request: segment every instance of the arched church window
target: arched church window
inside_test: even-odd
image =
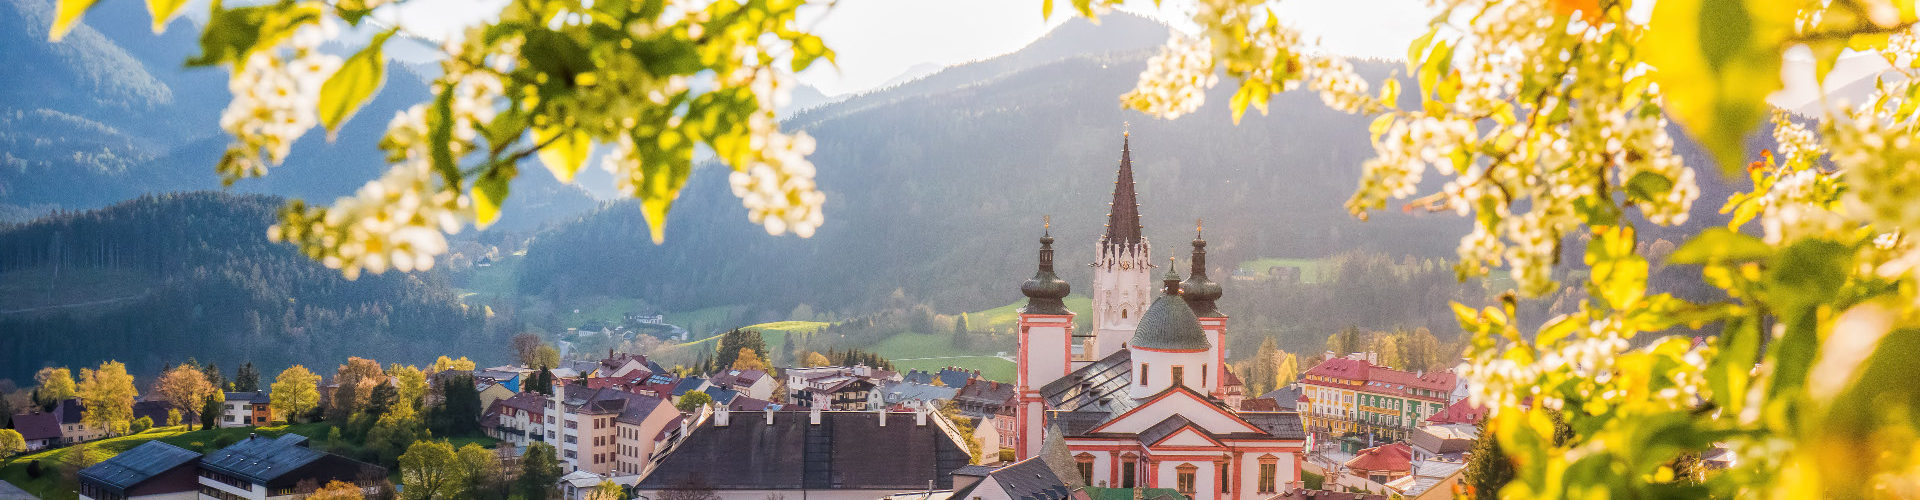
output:
[[[1208,383],[1209,366],[1203,363],[1201,373],[1201,387],[1206,387]]]
[[[1121,318],[1124,319],[1128,318],[1128,310],[1123,308],[1121,311]]]
[[[1149,374],[1150,372],[1148,364],[1142,363],[1140,366],[1140,370],[1138,384],[1145,387],[1148,383]]]

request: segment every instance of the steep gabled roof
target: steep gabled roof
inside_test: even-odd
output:
[[[1130,349],[1121,349],[1100,360],[1088,364],[1042,387],[1039,394],[1046,399],[1048,407],[1057,410],[1073,412],[1080,411],[1095,411],[1116,414],[1130,410],[1137,403],[1125,393],[1132,382]]]
[[[1427,418],[1426,422],[1432,424],[1478,424],[1484,417],[1486,413],[1485,409],[1473,405],[1469,399],[1461,399],[1435,414]]]
[[[994,485],[998,486],[1007,498],[1018,500],[1063,500],[1071,497],[1071,491],[1061,479],[1042,461],[1035,458],[1029,458],[1010,465],[984,473],[984,477],[991,478]],[[975,490],[989,481],[983,480],[957,491],[950,498],[962,499],[985,495],[975,495]]]
[[[1370,471],[1395,472],[1411,472],[1411,447],[1404,443],[1396,443],[1362,450],[1354,458],[1347,461],[1344,465],[1350,469]]]
[[[12,416],[12,424],[15,430],[21,434],[24,439],[30,441],[48,439],[56,439],[62,437],[62,429],[59,415],[55,413],[31,413]]]

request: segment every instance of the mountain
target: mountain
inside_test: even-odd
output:
[[[1098,25],[1072,21],[1027,48],[1003,57],[957,66],[909,83],[798,114],[785,123],[817,138],[818,183],[825,192],[827,221],[812,238],[770,237],[745,219],[744,210],[729,192],[725,167],[699,167],[667,223],[665,244],[651,245],[644,222],[631,202],[616,204],[534,238],[520,269],[520,292],[561,302],[597,295],[637,297],[672,311],[741,303],[779,314],[802,303],[817,311],[870,311],[902,295],[945,311],[979,310],[1016,301],[1018,283],[1033,273],[1042,215],[1051,215],[1062,277],[1082,287],[1091,279],[1086,268],[1103,225],[1128,122],[1143,222],[1157,257],[1187,257],[1196,219],[1204,219],[1214,277],[1229,276],[1238,262],[1266,257],[1321,258],[1356,249],[1400,256],[1451,258],[1469,223],[1450,214],[1380,212],[1365,222],[1350,216],[1342,204],[1357,186],[1361,162],[1372,156],[1367,131],[1369,118],[1330,110],[1308,91],[1277,94],[1266,117],[1251,111],[1236,127],[1225,105],[1233,89],[1226,83],[1208,92],[1208,106],[1177,120],[1157,120],[1120,107],[1116,98],[1131,88],[1166,28],[1143,18],[1113,14]],[[1711,166],[1701,165],[1705,189],[1694,226],[1721,220],[1713,211],[1726,194]],[[1356,61],[1356,69],[1371,82],[1389,78],[1399,62]],[[1699,149],[1679,138],[1684,153]]]
[[[424,362],[442,354],[475,355],[498,353],[506,338],[489,326],[490,312],[462,306],[440,272],[370,275],[349,282],[286,245],[269,243],[263,236],[283,198],[200,192],[144,197],[95,210],[62,213],[29,223],[0,226],[0,333],[0,378],[24,380],[42,365],[92,366],[109,359],[120,360],[142,377],[191,356],[230,368],[247,359],[272,372],[297,362],[324,373],[350,356],[377,353],[382,360]]]
[[[31,70],[0,72],[0,216],[38,215],[50,208],[89,209],[147,194],[220,188],[213,168],[230,139],[218,126],[218,116],[229,100],[225,68],[185,68],[182,62],[198,53],[197,27],[184,18],[173,22],[163,35],[152,34],[146,10],[133,5],[108,5],[92,10],[61,43],[45,40],[54,7],[51,0],[0,0],[0,64]],[[429,98],[428,87],[412,66],[394,62],[381,93],[344,126],[331,143],[322,129],[311,130],[296,143],[287,163],[273,168],[267,177],[238,181],[233,191],[305,198],[322,202],[346,195],[389,168],[376,144],[393,114]],[[522,205],[501,223],[509,229],[531,229],[553,218],[567,218],[592,208],[595,202],[577,187],[561,185],[549,175],[535,174],[518,179],[508,205]]]
[[[916,80],[940,71],[945,66],[935,63],[927,62],[913,65],[895,76],[874,87],[874,89],[884,89]]]

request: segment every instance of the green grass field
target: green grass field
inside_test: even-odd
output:
[[[490,267],[474,267],[456,278],[458,288],[462,290],[462,296],[477,296],[486,298],[512,297],[517,296],[516,272],[523,258],[522,254],[512,254],[496,259]]]
[[[1005,331],[1012,331],[1018,321],[1018,309],[1026,304],[1026,300],[1022,299],[1010,304],[981,311],[967,313],[970,327],[974,329],[1001,329]],[[1064,301],[1069,310],[1076,313],[1076,328],[1085,329],[1090,327],[1091,297],[1075,294],[1067,297]]]
[[[154,428],[138,434],[103,439],[89,443],[86,452],[93,463],[104,460],[144,443],[156,440],[196,451],[205,452],[218,448],[213,444],[224,439],[238,441],[253,433],[276,437],[290,432],[324,440],[329,427],[326,423],[303,424],[250,428],[227,428],[205,429],[187,432],[184,426]],[[11,483],[43,499],[72,499],[78,496],[71,486],[62,484],[58,466],[69,454],[77,452],[77,447],[65,447],[19,456],[0,463],[0,479]],[[29,462],[40,460],[45,471],[39,478],[30,478],[26,471]]]

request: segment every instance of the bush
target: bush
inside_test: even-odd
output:
[[[154,427],[154,423],[150,417],[144,417],[133,420],[130,426],[130,433],[137,434]]]
[[[219,449],[228,447],[239,442],[241,438],[233,434],[223,434],[214,439],[211,444],[214,449]]]
[[[1324,485],[1324,477],[1318,474],[1302,471],[1301,476],[1306,489],[1311,490],[1320,490]]]
[[[35,460],[29,462],[26,468],[26,472],[29,478],[37,479],[43,475],[44,471],[42,463],[42,460]]]
[[[1014,449],[1002,448],[999,452],[999,460],[1002,462],[1011,462],[1015,460],[1016,456]]]

